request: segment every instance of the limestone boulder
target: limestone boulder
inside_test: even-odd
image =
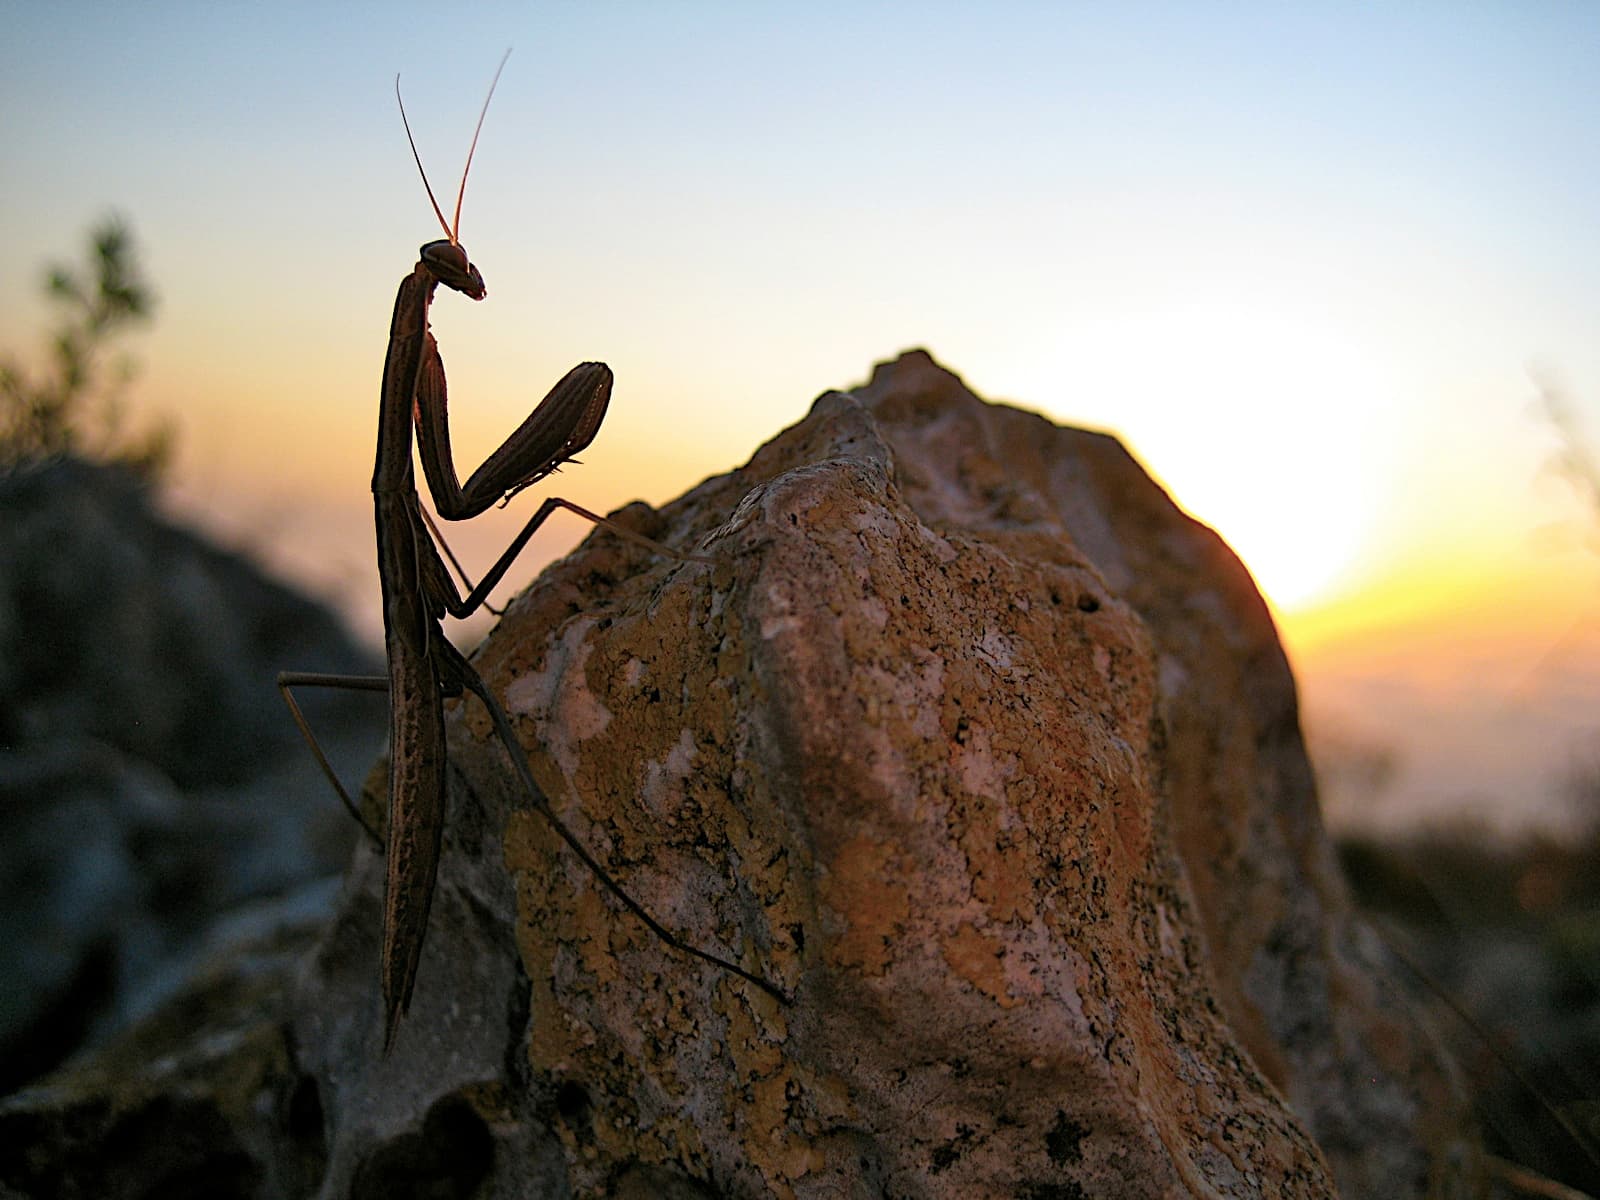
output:
[[[540,1148],[541,1162],[579,1195],[603,1195],[644,1177],[727,1196],[1377,1196],[1466,1194],[1474,1171],[1460,1096],[1352,913],[1322,830],[1296,718],[1294,685],[1263,601],[1220,538],[1183,515],[1114,439],[981,401],[923,353],[910,353],[852,393],[831,393],[738,471],[710,480],[657,513],[636,505],[615,519],[711,563],[667,560],[601,530],[519,599],[475,659],[513,717],[551,805],[641,904],[688,940],[774,982],[791,1004],[669,948],[620,908],[520,794],[482,713],[469,703],[455,717],[459,787],[443,890],[412,1017],[388,1063],[379,1063],[371,977],[374,863],[361,899],[361,948],[335,957],[348,992],[316,1008],[345,1015],[343,1049],[312,1070],[335,1082],[332,1178],[351,1175],[448,1097]],[[497,954],[501,925],[514,932],[516,972]]]
[[[412,1009],[387,1057],[376,983],[381,861],[360,848],[339,911],[279,1014],[271,1094],[226,1109],[264,1122],[230,1144],[279,1147],[311,1194],[650,1197],[1450,1197],[1476,1195],[1482,1176],[1454,1075],[1353,912],[1322,830],[1298,724],[1293,681],[1264,603],[1218,536],[1184,516],[1115,439],[981,400],[923,352],[909,352],[850,393],[829,393],[737,471],[711,479],[658,511],[635,504],[613,521],[699,559],[668,559],[602,528],[519,597],[474,660],[507,709],[549,805],[638,902],[687,941],[771,982],[784,1000],[655,938],[565,847],[524,792],[476,701],[454,705],[445,854]]]

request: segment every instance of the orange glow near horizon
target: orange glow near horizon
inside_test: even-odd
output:
[[[1439,658],[1445,675],[1453,675],[1442,659],[1459,664],[1485,656],[1535,656],[1593,615],[1600,596],[1600,562],[1581,558],[1544,559],[1531,555],[1516,561],[1496,560],[1459,553],[1415,557],[1365,579],[1349,591],[1321,603],[1295,608],[1274,607],[1286,640],[1305,653],[1321,653],[1358,643],[1371,652],[1418,667]]]

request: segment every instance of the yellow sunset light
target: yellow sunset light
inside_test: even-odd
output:
[[[1374,528],[1391,449],[1384,430],[1385,414],[1393,405],[1394,386],[1368,353],[1315,322],[1253,306],[1196,305],[1090,339],[1089,364],[1097,388],[1125,398],[1126,420],[1118,424],[1128,443],[1187,511],[1216,530],[1240,555],[1272,603],[1290,611],[1329,594],[1361,554]]]

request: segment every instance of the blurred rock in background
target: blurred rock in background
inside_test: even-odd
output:
[[[258,568],[162,518],[137,473],[60,456],[0,472],[0,935],[0,1092],[8,1092],[63,1060],[79,1046],[143,1013],[169,992],[219,916],[287,897],[342,870],[357,830],[324,782],[276,693],[275,674],[285,668],[371,673],[379,667],[329,610],[262,575]],[[312,723],[347,779],[357,779],[382,745],[382,698],[326,692],[303,697]]]

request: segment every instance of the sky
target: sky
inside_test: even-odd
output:
[[[1393,827],[1424,819],[1473,818],[1504,827],[1557,819],[1560,777],[1600,739],[1600,520],[1551,466],[1562,444],[1536,403],[1538,379],[1556,381],[1596,445],[1600,432],[1600,7],[1588,3],[1395,5],[550,3],[459,6],[0,3],[0,219],[11,240],[0,269],[0,352],[27,361],[50,323],[39,285],[45,263],[76,258],[90,225],[110,211],[128,220],[161,303],[149,330],[128,342],[142,364],[134,411],[173,418],[181,440],[170,503],[184,516],[258,552],[374,629],[369,483],[379,374],[393,292],[422,242],[439,236],[394,104],[397,72],[423,160],[447,210],[486,87],[505,48],[513,48],[485,123],[464,204],[461,238],[489,282],[484,304],[444,296],[432,315],[449,375],[458,463],[479,462],[571,364],[601,358],[619,380],[604,429],[561,493],[591,509],[665,500],[743,460],[826,390],[863,383],[874,363],[923,345],[983,396],[1117,434],[1184,507],[1227,537],[1268,593],[1295,666],[1314,744],[1391,755],[1399,769],[1374,795],[1343,794],[1329,771],[1330,820]],[[520,521],[514,508],[451,535],[470,562],[487,563]],[[587,532],[553,520],[515,583]]]

